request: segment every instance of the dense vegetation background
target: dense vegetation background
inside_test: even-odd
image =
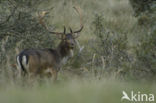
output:
[[[81,79],[81,84],[84,84],[79,86],[85,88],[89,93],[97,91],[91,91],[86,87],[91,84],[83,83],[86,81],[94,80],[93,84],[92,81],[90,89],[96,88],[94,83],[98,82],[101,89],[103,85],[104,86],[108,87],[111,85],[115,85],[106,81],[101,83],[95,80],[99,80],[108,79],[112,78],[120,80],[135,80],[139,81],[146,80],[155,81],[156,77],[156,0],[78,0],[80,1],[72,0],[4,0],[0,0],[0,81],[1,87],[11,84],[16,86],[16,84],[20,84],[16,77],[16,69],[11,65],[16,63],[15,58],[18,53],[25,48],[55,48],[59,42],[59,40],[55,35],[48,32],[39,23],[37,13],[46,10],[50,12],[48,16],[44,18],[47,25],[55,31],[63,31],[63,27],[64,25],[68,27],[70,26],[74,29],[79,28],[79,17],[72,8],[75,5],[81,6],[83,17],[84,30],[80,33],[80,37],[78,39],[82,48],[85,48],[80,52],[78,46],[75,50],[75,55],[61,70],[58,79],[61,81],[70,80],[75,77]],[[112,91],[112,94],[117,92],[122,89],[122,84],[114,84],[120,87],[120,89],[115,91],[115,87]],[[57,92],[58,87],[57,86],[49,90]],[[78,83],[71,83],[71,87],[73,87],[80,83],[77,81]],[[83,94],[83,88],[80,89],[81,93],[79,94]],[[79,91],[79,88],[73,88],[77,91]],[[86,102],[91,103],[92,99]],[[101,93],[102,96],[105,96],[106,94]],[[85,93],[87,99],[85,100],[89,100],[89,99]],[[67,90],[71,88],[67,86]],[[65,89],[61,91],[67,92]],[[101,102],[104,100],[99,98]],[[96,97],[95,101],[99,100]],[[19,94],[23,92],[20,90]],[[129,88],[132,86],[134,85],[130,85]],[[121,98],[119,97],[114,97],[115,98]],[[48,87],[47,91],[50,89]],[[47,81],[45,84],[47,85]],[[72,92],[69,96],[71,96]]]
[[[101,1],[80,1],[78,2],[69,0],[67,1],[62,1],[48,0],[44,1],[32,0],[1,0],[0,7],[0,29],[0,45],[1,43],[0,54],[1,72],[5,72],[7,76],[10,71],[15,69],[10,66],[15,63],[15,58],[18,53],[25,48],[55,48],[59,41],[54,34],[49,34],[39,23],[37,13],[45,10],[50,11],[50,15],[44,19],[48,26],[49,26],[55,30],[62,31],[63,24],[68,27],[70,26],[74,29],[78,28],[79,24],[78,17],[75,12],[72,8],[75,4],[80,6],[83,12],[83,22],[85,27],[79,39],[81,45],[85,46],[83,50],[80,54],[76,49],[75,57],[62,69],[78,69],[83,71],[85,67],[86,71],[93,73],[97,76],[101,76],[106,73],[119,76],[127,76],[134,79],[139,79],[151,77],[155,77],[156,71],[156,54],[155,27],[155,17],[156,19],[155,11],[156,7],[155,1],[149,0],[129,0],[122,0],[114,1],[116,0],[107,1],[109,0]]]

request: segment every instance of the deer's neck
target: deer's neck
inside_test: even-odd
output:
[[[61,59],[68,57],[70,54],[70,50],[66,44],[62,41],[59,45],[58,44],[57,50],[60,55]]]

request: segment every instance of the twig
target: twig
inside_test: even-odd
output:
[[[17,7],[18,6],[14,7],[13,11],[11,13],[7,18],[6,20],[0,23],[2,25],[9,21],[10,19],[14,14],[17,8]]]
[[[79,42],[77,41],[79,40],[75,40],[77,45],[79,49],[79,55],[81,53],[84,48],[84,46],[80,46]]]

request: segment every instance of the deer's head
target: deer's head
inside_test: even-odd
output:
[[[79,34],[78,33],[82,31],[83,27],[82,20],[82,16],[80,10],[80,8],[74,6],[73,8],[76,10],[80,17],[80,29],[73,31],[70,27],[70,32],[66,33],[66,28],[64,25],[64,31],[62,32],[58,32],[50,31],[46,25],[44,24],[43,20],[44,16],[48,13],[45,11],[44,11],[39,14],[39,18],[40,24],[42,24],[50,33],[58,35],[58,38],[61,39],[61,45],[66,46],[64,47],[68,50],[73,50],[75,46],[76,43],[75,40],[78,36],[79,38]]]

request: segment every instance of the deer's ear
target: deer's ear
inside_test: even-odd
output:
[[[70,29],[71,35],[73,33],[72,28],[71,30],[71,26]]]
[[[62,40],[65,40],[66,36],[65,34],[62,34],[61,37]]]
[[[66,34],[66,27],[64,25],[64,34]]]

